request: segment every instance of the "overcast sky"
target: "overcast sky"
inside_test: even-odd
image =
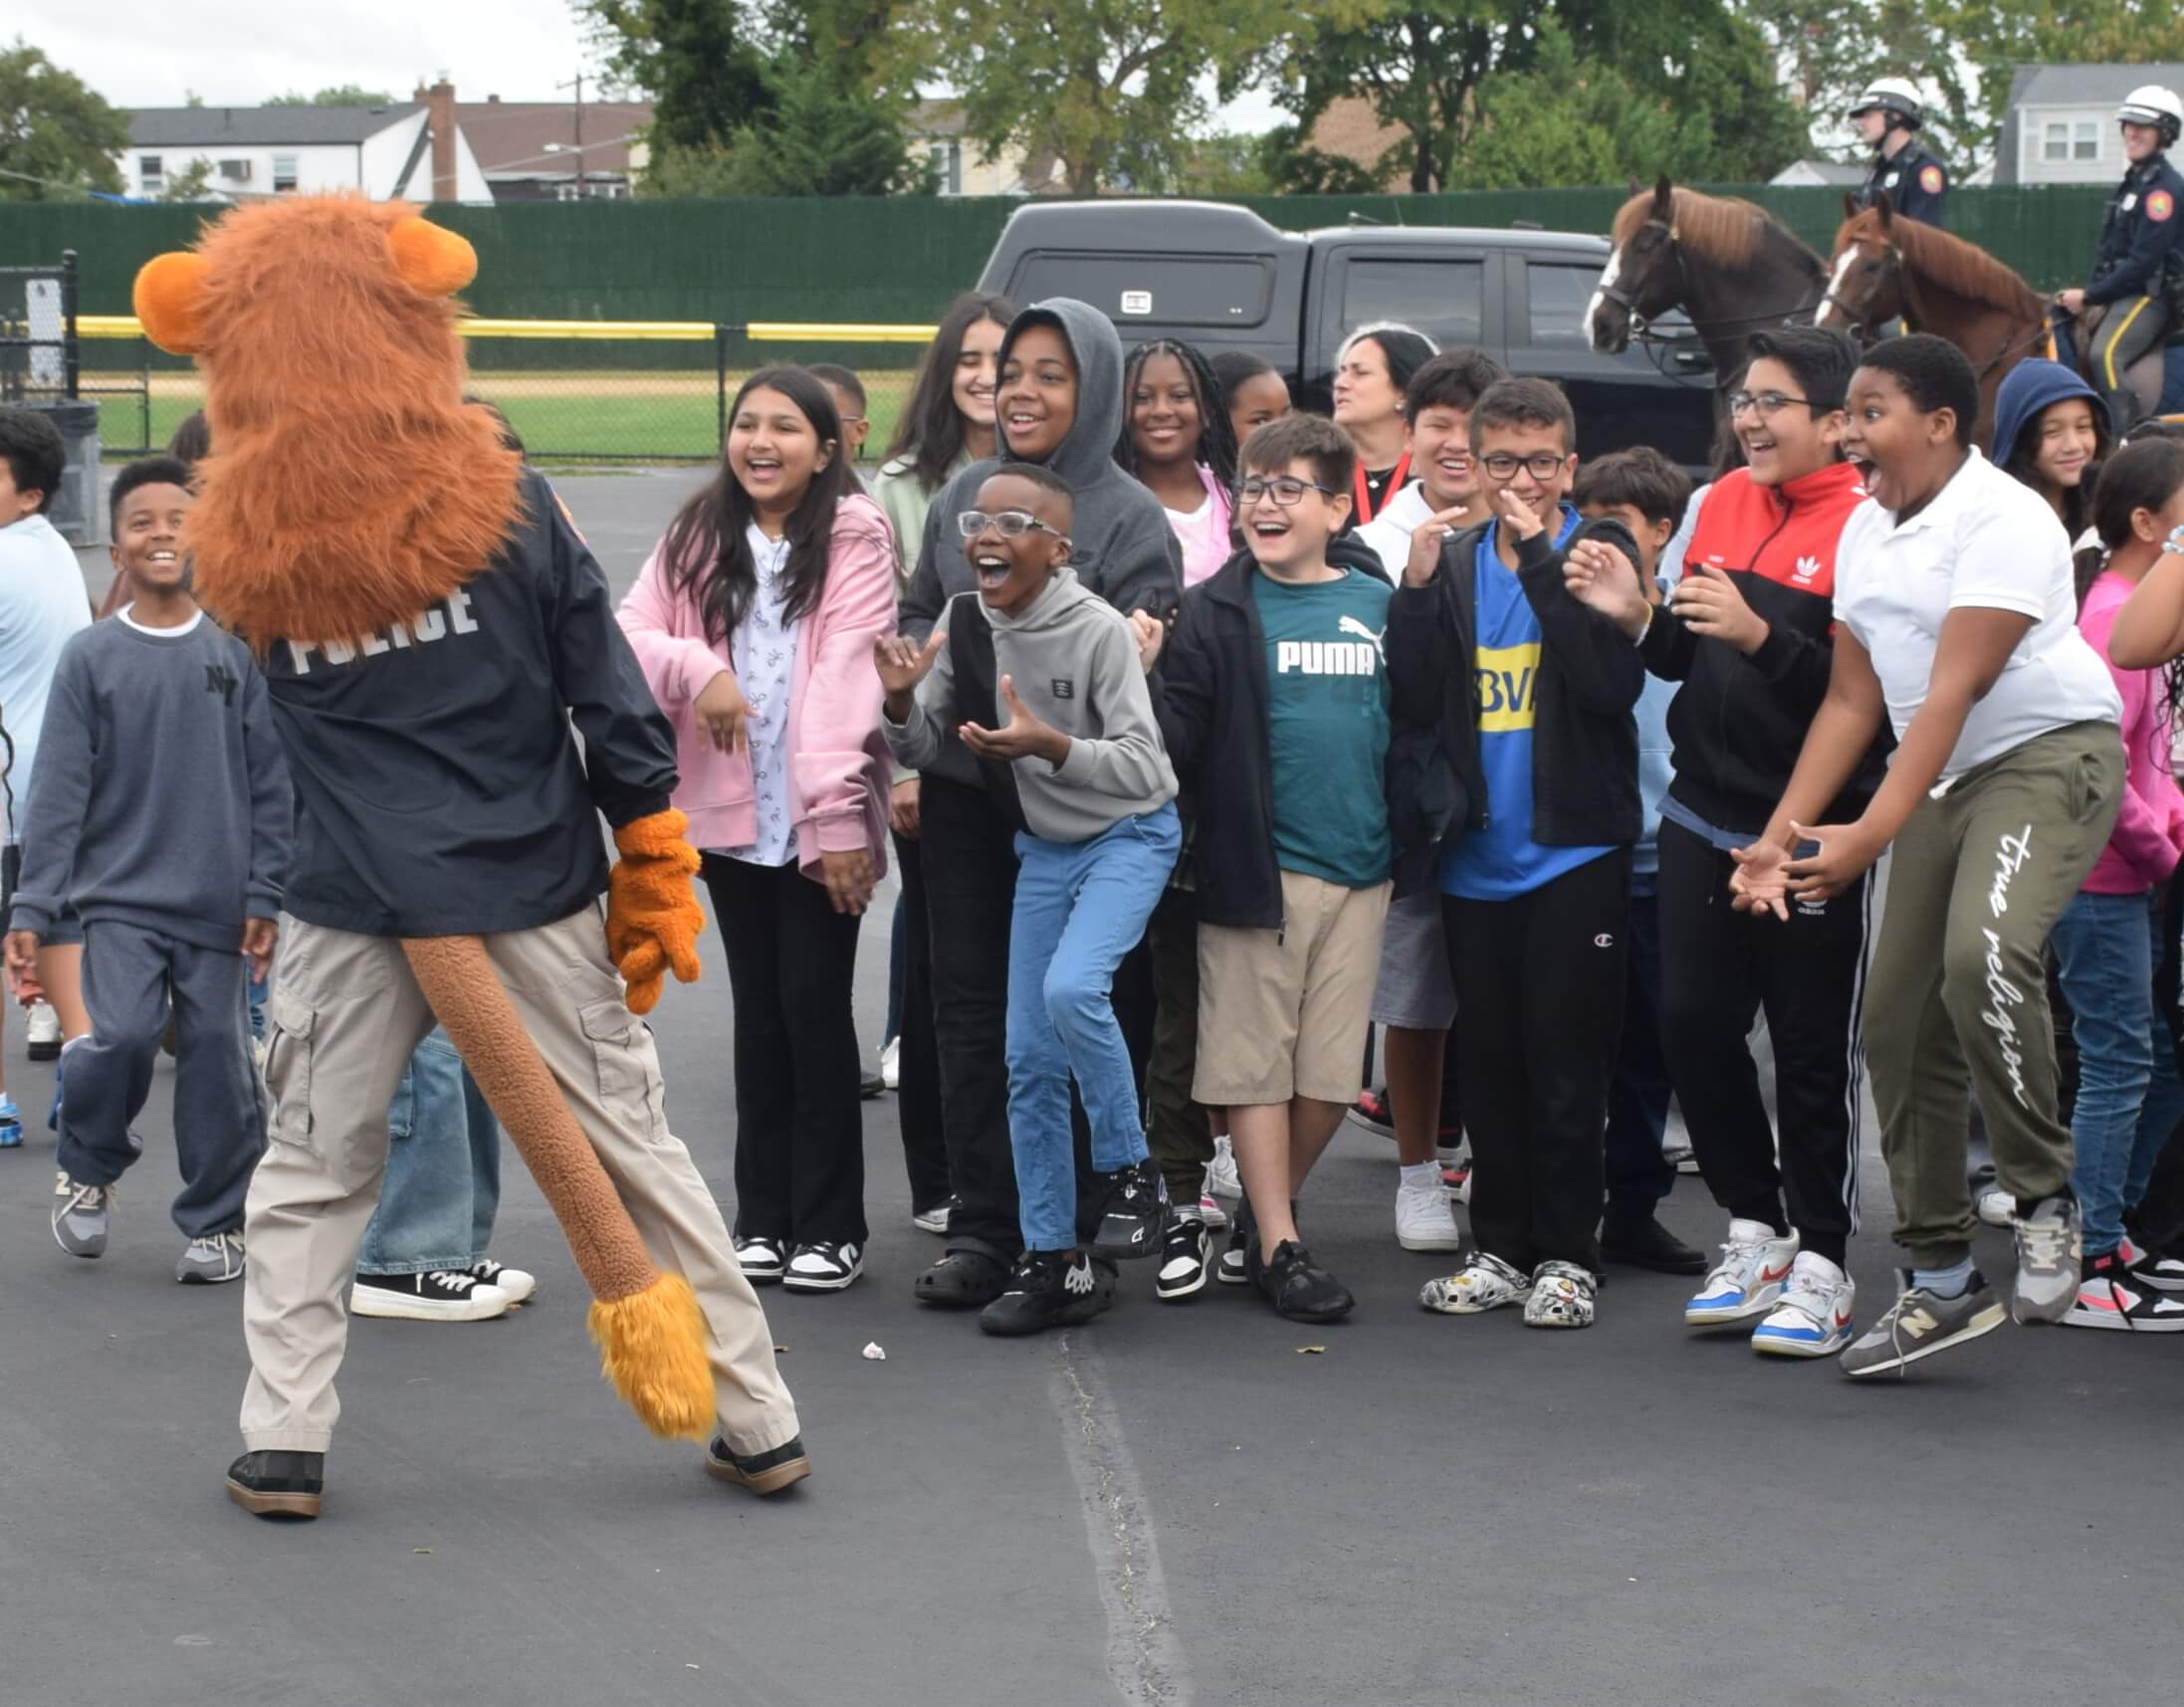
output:
[[[593,69],[567,0],[28,0],[27,16],[13,7],[0,36],[21,35],[119,107],[180,107],[192,91],[208,105],[255,105],[279,94],[351,84],[407,99],[417,86],[445,74],[462,100],[569,100],[556,86]],[[1246,98],[1226,114],[1234,127],[1260,129],[1278,120],[1263,98]]]

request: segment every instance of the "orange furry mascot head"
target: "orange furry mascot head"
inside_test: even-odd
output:
[[[186,524],[199,599],[261,651],[273,638],[347,643],[429,607],[479,571],[507,536],[517,514],[520,455],[502,445],[495,421],[462,401],[465,371],[453,295],[476,274],[472,246],[404,206],[321,195],[243,206],[211,226],[196,250],[159,256],[141,270],[132,296],[146,335],[163,348],[202,358],[212,453],[199,467],[200,495]]]
[[[167,350],[196,354],[204,371],[211,448],[184,533],[201,602],[264,654],[274,641],[352,643],[411,619],[490,568],[518,519],[520,456],[502,445],[498,422],[462,402],[464,367],[452,295],[476,273],[471,245],[404,208],[341,195],[281,199],[232,211],[207,230],[196,251],[159,255],[138,273],[133,304],[148,336]],[[590,1319],[607,1377],[656,1433],[703,1437],[715,1412],[707,1328],[686,1278],[660,1272],[474,935],[401,940],[415,978],[554,1209],[595,1300]],[[699,859],[683,842],[684,815],[666,810],[618,827],[606,933],[635,1009],[649,1008],[668,965],[686,982],[698,976],[695,937],[704,922],[689,887]]]

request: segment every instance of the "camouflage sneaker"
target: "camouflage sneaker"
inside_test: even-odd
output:
[[[1856,1379],[1890,1373],[1902,1374],[1908,1365],[1950,1347],[1981,1337],[2002,1325],[2007,1313],[1991,1284],[1975,1268],[1966,1291],[1957,1298],[1942,1298],[1912,1286],[1909,1272],[1898,1271],[1900,1294],[1895,1303],[1841,1355],[1840,1365],[1847,1376]]]

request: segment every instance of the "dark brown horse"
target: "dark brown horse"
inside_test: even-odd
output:
[[[1981,384],[1981,411],[1976,430],[1979,445],[1987,447],[1992,433],[1994,397],[2004,376],[2027,356],[2049,353],[2048,304],[2011,269],[1971,243],[1925,224],[1898,216],[1884,191],[1871,207],[1860,209],[1853,198],[1846,197],[1847,216],[1836,238],[1827,296],[1815,317],[1818,324],[1859,334],[1900,317],[1907,329],[1936,334],[1959,346],[1972,364]]]
[[[1595,350],[1617,354],[1628,346],[1636,325],[1681,308],[1711,357],[1719,386],[1726,387],[1742,371],[1753,334],[1786,323],[1809,321],[1825,290],[1826,269],[1819,257],[1762,207],[1743,200],[1711,196],[1676,186],[1663,174],[1650,192],[1635,191],[1617,215],[1612,232],[1613,250],[1588,309],[1586,323]]]

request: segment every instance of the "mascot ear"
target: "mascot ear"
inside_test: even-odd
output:
[[[427,296],[448,296],[468,285],[477,275],[477,257],[469,241],[420,217],[410,216],[398,220],[389,230],[388,239],[398,274],[411,288]]]
[[[184,251],[160,254],[144,264],[136,276],[132,291],[132,308],[146,335],[161,349],[174,354],[193,354],[198,347],[206,263],[197,253]]]

